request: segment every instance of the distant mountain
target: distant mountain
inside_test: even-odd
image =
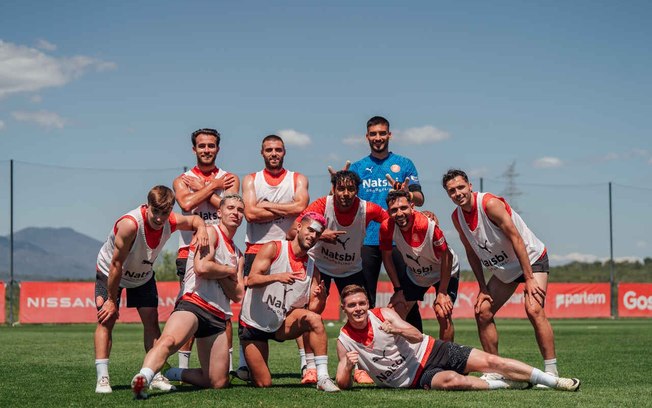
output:
[[[30,227],[14,233],[14,278],[19,281],[36,280],[57,280],[94,279],[96,258],[102,242],[77,232],[70,228],[42,228]],[[9,249],[9,237],[0,235],[0,279],[6,282],[9,277],[10,254]]]

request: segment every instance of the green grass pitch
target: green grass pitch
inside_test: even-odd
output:
[[[133,401],[129,385],[131,378],[139,369],[143,359],[142,328],[136,324],[120,324],[116,326],[110,368],[113,394],[99,395],[94,394],[95,378],[92,325],[38,325],[0,328],[0,407],[122,406],[193,407],[358,407],[516,406],[520,407],[631,406],[652,406],[652,359],[648,353],[652,341],[652,320],[554,320],[554,327],[560,372],[564,375],[578,377],[584,382],[579,392],[569,393],[546,390],[502,390],[487,392],[445,392],[414,390],[381,390],[369,385],[336,394],[326,394],[299,384],[298,357],[295,342],[271,343],[270,363],[274,385],[268,389],[256,389],[234,379],[232,388],[221,390],[201,390],[185,384],[173,393],[152,392],[147,401]],[[498,320],[501,354],[541,367],[542,363],[529,322],[522,320]],[[475,323],[469,320],[457,320],[456,325],[456,341],[479,348]],[[328,327],[329,339],[330,373],[334,376],[336,367],[335,342],[339,327]],[[436,333],[436,322],[426,322],[426,333]],[[197,367],[196,352],[190,363]],[[175,366],[178,360],[174,355],[169,361]]]

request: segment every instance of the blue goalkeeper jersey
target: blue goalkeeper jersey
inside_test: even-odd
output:
[[[418,173],[412,161],[405,157],[390,152],[388,157],[383,160],[376,159],[370,155],[365,157],[360,160],[355,162],[350,166],[350,170],[358,174],[362,181],[359,191],[358,196],[362,199],[375,203],[386,209],[386,196],[391,187],[386,178],[386,174],[389,174],[394,180],[402,182],[408,177],[410,180],[410,184],[419,184]],[[379,245],[379,223],[371,221],[367,229],[364,245]]]

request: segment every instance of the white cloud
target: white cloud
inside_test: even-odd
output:
[[[568,254],[564,255],[549,254],[550,259],[551,263],[557,265],[564,264],[572,262],[581,262],[588,263],[599,262],[604,263],[609,261],[609,257],[599,257],[596,255],[590,254],[586,254],[575,252],[573,252]],[[622,257],[615,257],[614,260],[616,263],[621,262],[642,262],[642,259],[640,257],[632,256],[624,256]]]
[[[604,162],[620,160],[641,160],[641,159],[650,164],[652,164],[652,152],[645,149],[635,148],[628,151],[622,152],[610,152],[600,157],[592,158],[592,161],[597,162]]]
[[[117,68],[116,64],[112,62],[102,61],[88,56],[56,57],[47,54],[37,49],[11,43],[0,40],[0,98],[13,94],[27,92],[36,92],[45,88],[62,86],[81,76],[89,70],[104,71]]]
[[[349,146],[362,145],[366,144],[367,142],[366,138],[363,136],[351,136],[342,139],[342,143]]]
[[[5,121],[0,120],[0,131],[4,130],[6,127],[5,123],[3,122]]]
[[[645,241],[637,241],[635,245],[636,245],[637,248],[646,248],[648,245],[649,244]]]
[[[573,252],[565,255],[549,254],[550,260],[551,262],[559,264],[562,263],[576,262],[580,262],[591,263],[600,260],[598,256],[591,254],[586,254],[575,252]]]
[[[21,122],[25,122],[34,123],[42,127],[50,129],[57,128],[57,129],[62,129],[68,121],[56,113],[42,110],[37,112],[17,111],[11,113],[14,119]]]
[[[541,157],[533,162],[533,166],[536,168],[558,168],[563,166],[563,162],[558,158],[554,157]]]
[[[48,51],[54,51],[58,48],[57,47],[56,45],[51,43],[44,39],[39,39],[38,41],[37,39],[36,47],[43,50]]]
[[[279,130],[278,134],[283,140],[286,145],[290,145],[302,147],[309,145],[311,143],[311,139],[309,135],[302,133],[292,129],[285,129],[283,130]]]
[[[40,95],[34,95],[29,98],[29,100],[33,103],[41,103],[43,99]]]
[[[484,167],[479,167],[481,168],[474,168],[467,171],[465,171],[469,177],[482,177],[488,174],[488,168]]]
[[[451,138],[449,133],[428,125],[428,126],[413,128],[409,128],[405,130],[398,130],[393,133],[394,140],[404,144],[414,144],[419,145],[439,142]]]

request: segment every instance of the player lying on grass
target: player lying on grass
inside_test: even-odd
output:
[[[187,261],[187,269],[183,280],[182,294],[164,328],[162,335],[145,357],[142,368],[134,377],[131,385],[136,399],[142,399],[147,397],[144,390],[151,382],[155,373],[163,367],[167,358],[178,350],[193,335],[196,339],[200,368],[195,369],[171,368],[164,373],[169,379],[178,380],[201,387],[222,388],[229,384],[229,354],[228,339],[231,335],[227,322],[232,316],[230,301],[238,302],[242,299],[244,288],[243,276],[244,258],[232,240],[243,219],[244,213],[244,202],[238,194],[228,194],[223,198],[217,211],[219,224],[207,226],[210,244],[205,250],[195,250],[192,246]]]
[[[356,285],[348,285],[342,292],[341,305],[348,322],[341,329],[337,345],[339,361],[336,378],[339,389],[349,389],[352,385],[352,371],[356,364],[367,371],[378,386],[396,388],[417,388],[445,390],[487,390],[505,388],[528,388],[533,384],[542,384],[558,390],[575,391],[579,389],[580,379],[555,377],[519,361],[490,354],[474,348],[432,338],[424,334],[400,318],[396,312],[388,308],[370,309],[365,289]],[[466,375],[470,372],[494,372],[505,376],[500,380],[488,380]]]

